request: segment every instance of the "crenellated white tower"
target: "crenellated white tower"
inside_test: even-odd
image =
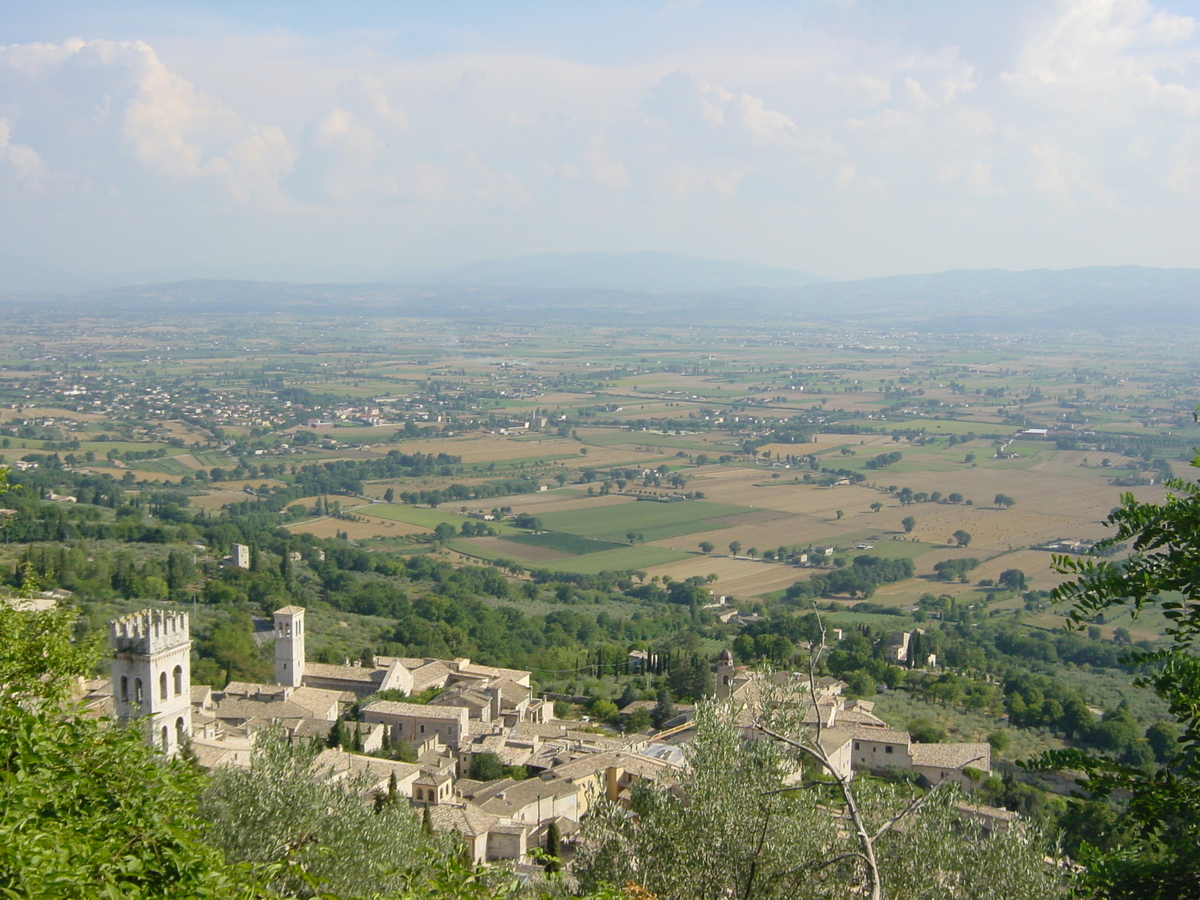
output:
[[[165,754],[174,755],[191,735],[190,658],[191,646],[188,615],[184,613],[144,610],[110,622],[110,640],[113,647],[112,679],[115,714],[122,721],[138,718],[149,718],[147,739]]]
[[[288,606],[274,611],[275,635],[275,679],[278,684],[294,687],[301,687],[305,668],[305,608],[296,606]]]

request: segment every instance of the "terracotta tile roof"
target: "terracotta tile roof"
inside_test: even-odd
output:
[[[914,767],[919,766],[946,769],[958,769],[970,767],[984,771],[991,771],[991,746],[986,743],[915,743],[910,746],[910,753]]]

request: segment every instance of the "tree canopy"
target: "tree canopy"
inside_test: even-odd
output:
[[[1176,479],[1167,484],[1172,491],[1162,503],[1143,503],[1126,493],[1107,519],[1114,533],[1093,549],[1098,555],[1129,541],[1133,550],[1126,559],[1055,556],[1057,571],[1077,576],[1054,591],[1055,600],[1070,603],[1069,619],[1079,627],[1114,608],[1128,608],[1134,613],[1156,607],[1168,620],[1169,649],[1133,655],[1140,664],[1156,667],[1139,681],[1163,698],[1180,727],[1177,741],[1160,732],[1150,750],[1158,766],[1124,765],[1110,758],[1072,750],[1045,753],[1031,764],[1034,768],[1075,770],[1082,773],[1078,783],[1094,797],[1120,796],[1129,798],[1111,827],[1128,838],[1104,849],[1084,844],[1079,855],[1087,870],[1082,880],[1091,895],[1112,900],[1183,900],[1200,897],[1200,661],[1195,652],[1200,629],[1200,507],[1200,486]]]

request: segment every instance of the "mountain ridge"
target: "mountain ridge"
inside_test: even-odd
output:
[[[419,281],[351,284],[199,279],[63,294],[11,295],[0,300],[9,310],[42,309],[68,303],[86,314],[161,313],[263,314],[281,312],[328,315],[363,314],[524,322],[678,323],[682,316],[697,324],[705,321],[864,326],[940,331],[981,331],[1089,328],[1113,331],[1131,327],[1191,327],[1200,308],[1200,269],[1094,266],[1062,270],[966,270],[843,281],[828,281],[792,287],[740,286],[688,291],[663,291],[578,287],[570,288]]]

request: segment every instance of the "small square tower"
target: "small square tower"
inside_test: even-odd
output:
[[[115,714],[122,721],[138,718],[149,718],[147,739],[165,754],[174,755],[191,736],[190,659],[191,646],[188,615],[182,612],[144,610],[110,622],[110,639],[114,652],[112,664],[112,683]]]
[[[230,565],[249,570],[251,566],[251,548],[247,545],[236,543],[231,543]]]
[[[305,668],[305,608],[296,606],[288,606],[274,611],[275,635],[275,679],[278,684],[294,687],[301,687]]]

